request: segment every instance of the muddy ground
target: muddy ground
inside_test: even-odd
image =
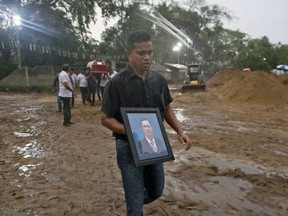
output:
[[[219,89],[225,85],[215,81],[207,91],[199,93],[172,91],[174,99],[172,105],[186,133],[190,135],[194,144],[188,152],[178,143],[175,133],[165,124],[168,135],[175,157],[175,161],[165,162],[166,182],[163,196],[158,200],[144,207],[145,215],[175,216],[256,215],[288,215],[288,104],[285,100],[280,103],[264,103],[254,98],[255,103],[249,102],[249,98],[244,101],[243,93],[237,103],[235,96],[241,93],[239,89],[232,98],[232,87],[229,92]],[[104,215],[125,215],[125,203],[120,174],[116,162],[114,141],[110,131],[100,125],[100,101],[93,107],[81,104],[80,95],[76,100],[76,104],[72,112],[72,117],[75,124],[68,128],[62,126],[62,114],[56,112],[56,97],[51,93],[0,93],[0,215],[6,216],[19,215],[85,216]],[[248,88],[248,81],[246,81],[246,91]]]

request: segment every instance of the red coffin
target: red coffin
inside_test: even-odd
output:
[[[87,67],[89,67],[90,68],[92,73],[108,73],[108,68],[105,62],[106,61],[98,60],[95,60],[91,61],[87,63]]]

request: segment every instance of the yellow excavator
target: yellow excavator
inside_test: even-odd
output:
[[[203,74],[200,69],[200,65],[198,64],[191,64],[187,66],[187,71],[185,74],[185,79],[184,84],[181,89],[182,92],[193,91],[205,91],[205,86]]]

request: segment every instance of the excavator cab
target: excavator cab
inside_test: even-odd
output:
[[[182,92],[189,91],[205,91],[205,85],[203,79],[203,75],[201,71],[200,70],[200,65],[196,64],[191,64],[187,66],[187,71],[185,75],[185,79],[184,84],[186,84],[182,86]]]
[[[196,64],[191,64],[187,66],[187,71],[185,75],[185,84],[189,84],[187,85],[194,84],[199,84],[203,83],[202,75],[200,71],[200,65]]]

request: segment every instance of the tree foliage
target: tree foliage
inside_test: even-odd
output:
[[[12,21],[12,14],[21,14],[22,20],[22,27],[20,31],[22,60],[24,65],[51,64],[58,65],[68,62],[78,64],[83,64],[94,58],[109,58],[119,60],[124,60],[125,40],[128,34],[133,31],[141,30],[149,32],[153,37],[154,55],[155,61],[160,63],[164,62],[177,63],[177,54],[181,64],[199,63],[205,71],[215,72],[222,67],[235,67],[240,68],[249,67],[253,70],[270,70],[279,64],[288,64],[288,47],[284,44],[271,44],[267,37],[252,39],[245,33],[223,28],[223,19],[233,19],[225,9],[215,5],[207,5],[204,0],[187,0],[183,3],[178,1],[162,1],[154,6],[138,3],[142,1],[118,0],[8,0],[0,0],[0,37],[1,43],[0,50],[1,54],[0,63],[15,62],[16,36],[17,30]],[[115,15],[120,17],[118,23],[114,26],[105,30],[102,35],[102,43],[89,37],[89,25],[97,20],[96,7],[101,8],[102,16],[107,20]],[[176,31],[159,25],[158,18],[163,17],[172,25],[183,32],[192,42],[189,47],[183,46],[178,52],[174,52],[173,48],[180,40],[174,36]]]
[[[11,56],[16,48],[16,36],[18,27],[13,24],[13,15],[21,15],[22,24],[20,32],[22,60],[24,64],[33,66],[37,64],[63,64],[63,62],[73,62],[78,61],[79,63],[86,62],[91,55],[91,53],[95,53],[95,47],[98,42],[88,37],[88,28],[90,23],[96,22],[96,7],[101,7],[103,17],[108,17],[115,16],[121,7],[119,1],[113,0],[109,1],[99,0],[44,0],[0,0],[1,5],[0,9],[2,15],[0,21],[2,26],[0,33],[6,36],[1,37],[1,41],[4,55],[6,53],[8,54],[4,56]],[[9,60],[13,62],[13,55]]]
[[[133,4],[126,8],[124,17],[117,23],[117,38],[125,38],[129,32],[137,30],[144,30],[149,32],[153,36],[154,58],[157,62],[173,62],[177,61],[177,53],[173,52],[173,47],[180,41],[173,36],[174,30],[170,28],[166,28],[160,27],[157,23],[157,17],[150,16],[154,9],[169,22],[186,34],[188,39],[192,39],[193,43],[190,47],[185,47],[183,46],[179,52],[181,63],[187,64],[192,63],[198,63],[205,64],[212,61],[216,61],[214,58],[220,56],[217,47],[221,41],[217,38],[217,34],[223,30],[221,20],[223,18],[231,19],[230,15],[217,6],[209,7],[205,5],[204,6],[202,1],[190,1],[185,4],[185,8],[181,7],[177,2],[172,2],[169,4],[165,2],[161,3],[154,8],[150,8],[149,10],[143,10],[139,4]],[[104,34],[104,41],[109,40],[110,36],[106,33],[110,31],[108,29]]]

